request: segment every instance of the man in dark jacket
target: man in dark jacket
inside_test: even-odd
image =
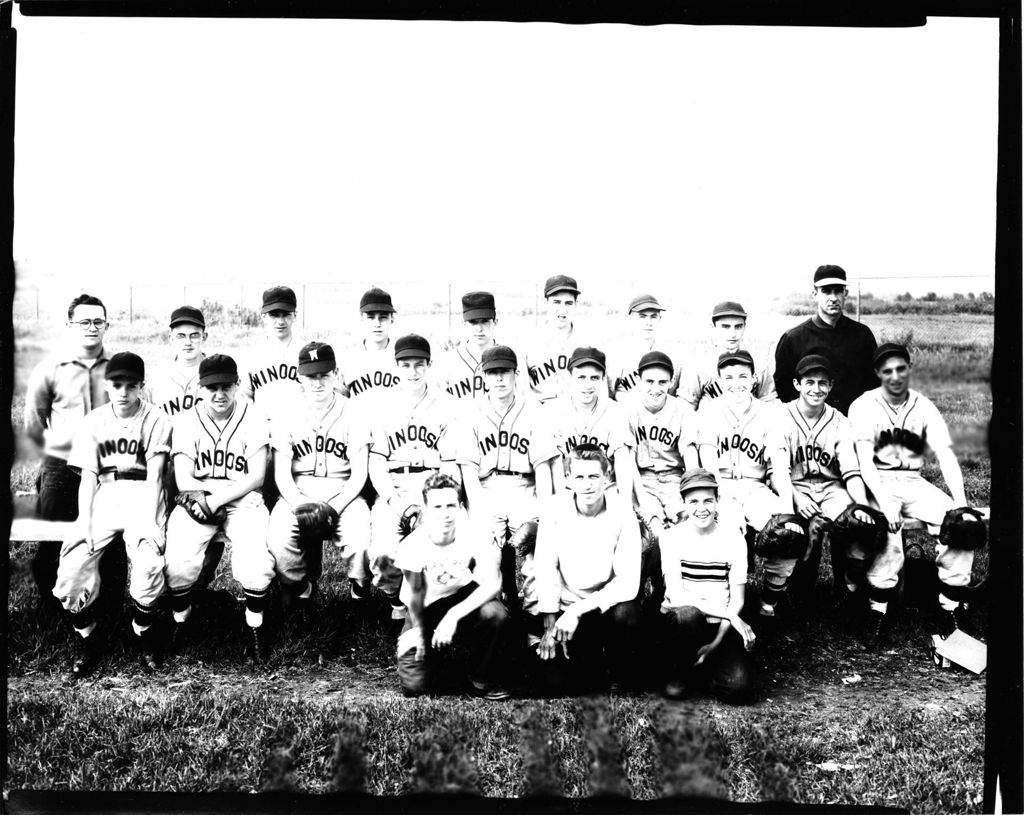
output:
[[[793,383],[796,364],[805,355],[813,354],[825,356],[833,365],[835,385],[826,402],[845,415],[854,399],[875,386],[872,359],[877,345],[874,335],[867,326],[844,316],[843,311],[848,292],[846,271],[835,265],[821,265],[816,271],[814,277],[814,296],[817,306],[816,314],[783,334],[776,348],[774,380],[779,399],[785,403],[797,397]]]

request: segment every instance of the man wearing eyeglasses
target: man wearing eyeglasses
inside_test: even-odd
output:
[[[834,376],[834,386],[826,402],[845,415],[854,399],[877,386],[873,368],[873,356],[877,346],[874,335],[867,326],[843,315],[847,292],[847,273],[837,265],[822,265],[815,271],[813,295],[817,306],[817,314],[783,334],[776,348],[775,385],[780,400],[787,403],[798,397],[792,381],[797,379],[795,369],[799,360],[808,355],[822,355],[832,364]]]
[[[75,521],[78,516],[79,474],[68,467],[67,461],[75,431],[87,413],[109,401],[105,388],[105,373],[108,360],[103,343],[108,324],[105,306],[97,297],[82,294],[71,301],[68,312],[67,343],[36,366],[29,379],[25,402],[24,425],[26,437],[41,449],[43,456],[37,480],[37,518],[55,521]],[[32,573],[45,609],[60,610],[52,596],[61,547],[61,542],[39,542],[32,563]]]

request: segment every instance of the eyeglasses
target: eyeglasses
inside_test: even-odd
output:
[[[74,321],[70,321],[70,324],[75,325],[84,330],[85,330],[91,327],[102,328],[107,324],[107,320],[98,318],[96,319],[89,319]]]
[[[183,341],[188,340],[194,342],[199,341],[202,337],[202,333],[198,332],[194,332],[189,334],[181,333],[176,333],[172,336],[178,341]]]

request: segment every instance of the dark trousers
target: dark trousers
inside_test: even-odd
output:
[[[595,610],[581,616],[575,633],[568,643],[569,658],[566,659],[563,648],[559,645],[553,660],[537,660],[538,680],[546,692],[555,695],[561,695],[602,689],[609,681],[633,686],[637,683],[636,668],[638,661],[642,613],[639,601],[634,600],[614,605],[603,613]],[[530,633],[541,637],[544,632],[544,615],[531,615],[528,625]]]
[[[720,624],[708,622],[707,616],[695,606],[684,606],[664,612],[666,668],[670,680],[687,683],[697,678],[698,671],[709,674],[711,690],[718,699],[730,703],[742,703],[749,697],[752,680],[752,664],[739,633],[731,625],[723,640],[711,653],[699,668],[694,667],[699,648],[714,640]]]

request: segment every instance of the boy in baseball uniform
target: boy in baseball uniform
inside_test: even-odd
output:
[[[398,642],[399,678],[406,696],[432,691],[436,653],[462,640],[469,644],[471,667],[470,684],[474,695],[496,702],[510,697],[504,682],[513,641],[510,615],[498,597],[500,586],[498,553],[485,527],[476,526],[460,504],[458,483],[447,474],[433,473],[425,480],[422,491],[423,516],[420,525],[403,541],[394,563],[404,576],[402,592],[408,606],[408,623]]]
[[[722,394],[718,376],[717,361],[722,354],[736,352],[742,348],[744,335],[747,327],[747,314],[740,302],[724,301],[714,306],[711,316],[714,350],[699,356],[687,369],[679,384],[678,396],[694,409],[698,409],[703,399],[715,399]],[[767,360],[760,367],[755,366],[755,374],[750,391],[755,399],[768,402],[777,400],[772,371]]]
[[[666,590],[661,609],[667,631],[664,651],[667,677],[663,695],[673,700],[687,696],[699,670],[711,673],[711,688],[716,698],[729,703],[744,703],[749,695],[753,668],[749,653],[756,639],[753,630],[740,616],[744,602],[747,566],[746,544],[741,534],[733,526],[718,524],[718,487],[714,474],[699,468],[687,472],[680,486],[687,519],[667,530],[661,540],[662,560]]]
[[[265,336],[245,358],[245,368],[242,375],[240,393],[254,402],[268,416],[276,411],[289,409],[299,397],[296,361],[297,353],[303,342],[293,332],[297,308],[297,299],[294,291],[286,286],[275,286],[263,291],[261,317]]]
[[[902,345],[884,342],[874,353],[874,369],[881,386],[863,394],[851,404],[849,414],[863,480],[875,503],[890,523],[886,549],[876,557],[867,572],[870,609],[867,637],[872,643],[885,644],[891,629],[887,605],[895,594],[904,559],[902,535],[903,520],[913,518],[923,521],[935,536],[948,509],[967,506],[962,473],[954,452],[947,424],[930,399],[910,387],[912,365],[909,351]],[[936,562],[940,584],[939,603],[941,608],[940,633],[946,635],[966,625],[964,600],[970,583],[974,551],[936,542]],[[928,482],[920,474],[927,451],[932,450],[951,496]]]
[[[420,505],[423,483],[427,476],[438,471],[445,472],[461,481],[461,469],[471,466],[454,426],[461,414],[457,404],[450,395],[429,384],[430,344],[423,336],[412,334],[401,337],[394,343],[395,373],[400,385],[392,398],[375,400],[369,447],[369,476],[378,495],[371,512],[371,550],[369,558],[374,584],[390,598],[394,620],[406,617],[404,605],[398,595],[401,583],[401,571],[394,566],[400,535],[400,519],[407,510]]]
[[[352,399],[358,399],[368,394],[387,393],[399,383],[395,372],[394,351],[390,337],[396,311],[389,293],[379,288],[374,287],[365,292],[360,299],[360,323],[365,336],[354,348],[339,355],[340,392]],[[336,342],[333,347],[342,348]]]
[[[554,498],[538,530],[534,563],[537,600],[535,610],[528,622],[528,630],[536,644],[542,683],[550,693],[587,690],[604,685],[605,675],[612,690],[634,683],[641,615],[638,597],[640,586],[640,530],[627,498],[607,489],[611,462],[598,446],[583,442],[569,451],[569,489]]]
[[[458,399],[482,399],[486,397],[487,386],[481,363],[483,353],[496,345],[494,335],[497,322],[494,296],[488,292],[469,292],[462,297],[463,319],[465,335],[463,341],[444,354],[438,364],[438,382],[448,393]]]
[[[563,275],[549,277],[544,286],[545,310],[545,324],[537,340],[527,344],[524,366],[529,375],[531,392],[538,401],[546,402],[563,393],[568,377],[568,362],[573,350],[581,345],[578,327],[574,319],[579,291],[575,278]]]
[[[208,338],[204,316],[200,310],[187,305],[174,309],[171,315],[169,337],[174,355],[170,363],[162,366],[151,373],[147,382],[147,400],[171,417],[191,408],[201,397],[201,390],[198,384],[200,363],[205,356],[203,350]]]
[[[633,298],[628,307],[628,321],[631,335],[622,350],[616,353],[609,367],[608,380],[612,396],[619,401],[636,390],[640,380],[640,372],[636,367],[636,361],[645,354],[654,351],[666,352],[665,344],[659,340],[658,334],[662,319],[662,313],[666,310],[652,294],[642,294]],[[679,385],[680,369],[679,364],[673,363],[668,393],[675,396]],[[681,355],[675,354],[677,362],[681,359]]]
[[[262,662],[266,641],[261,629],[268,591],[274,572],[274,560],[267,546],[268,513],[261,492],[267,470],[269,431],[267,417],[248,400],[238,399],[239,381],[237,365],[231,356],[214,354],[201,361],[199,375],[202,400],[174,420],[171,455],[180,494],[168,520],[165,575],[173,617],[170,651],[181,650],[192,610],[191,593],[199,577],[208,543],[220,529],[231,543],[231,567],[234,578],[243,588],[249,656],[254,663]]]
[[[168,417],[140,398],[146,374],[143,360],[132,352],[113,354],[105,369],[105,391],[111,402],[87,413],[76,431],[67,464],[81,473],[78,518],[62,547],[53,594],[70,616],[74,628],[80,636],[71,674],[77,678],[91,672],[97,660],[95,602],[101,591],[99,564],[109,543],[122,533],[131,567],[129,591],[132,602],[132,626],[145,669],[158,667],[151,628],[157,617],[157,601],[164,588],[163,565],[165,507],[162,492],[163,473],[169,450],[171,427]]]
[[[275,455],[275,476],[281,497],[270,514],[268,544],[287,604],[296,606],[299,611],[309,607],[321,569],[323,540],[334,542],[346,559],[353,598],[364,598],[370,586],[366,552],[369,540],[370,510],[360,493],[367,479],[369,426],[349,399],[336,392],[337,378],[336,358],[331,345],[311,341],[298,352],[298,375],[303,397],[297,409],[271,417],[271,442]],[[318,504],[328,519],[321,527],[330,527],[330,533],[313,541],[297,520],[296,510],[311,511],[310,504]]]

